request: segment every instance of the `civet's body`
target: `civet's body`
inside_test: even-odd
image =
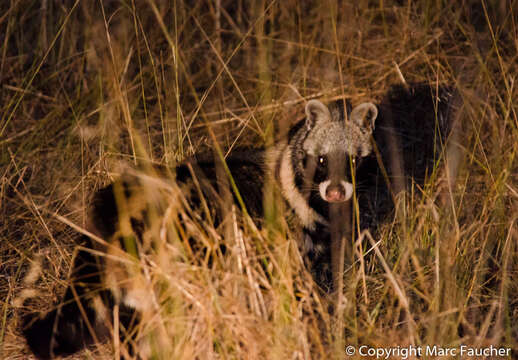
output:
[[[395,191],[403,190],[409,183],[406,178],[422,183],[441,154],[435,144],[441,143],[449,131],[449,94],[442,87],[437,94],[430,86],[422,85],[407,89],[395,87],[379,108],[371,103],[363,103],[351,109],[345,101],[339,100],[327,106],[317,100],[310,100],[305,107],[306,118],[293,126],[285,139],[281,139],[272,149],[239,151],[232,154],[225,160],[237,188],[229,187],[230,200],[236,200],[235,189],[239,193],[248,214],[261,226],[263,211],[264,180],[269,177],[275,179],[289,211],[293,214],[301,231],[300,247],[318,284],[328,292],[332,287],[332,243],[351,230],[352,211],[348,211],[353,198],[358,200],[360,228],[375,228],[393,209],[392,199]],[[120,260],[121,253],[127,253],[136,258],[161,251],[155,240],[164,238],[164,230],[175,226],[189,229],[191,217],[217,225],[222,222],[229,199],[223,197],[215,163],[209,160],[185,162],[169,174],[167,170],[152,170],[142,174],[129,172],[114,183],[96,193],[92,201],[89,230],[95,237],[83,236],[84,246],[95,251],[80,250],[75,258],[69,286],[61,305],[49,313],[41,315],[30,314],[24,317],[24,333],[33,352],[41,359],[70,354],[109,336],[112,308],[118,305],[121,335],[130,337],[140,318],[155,309],[149,293],[153,291],[142,279],[138,266]],[[145,346],[138,345],[137,353],[146,358]],[[182,216],[170,215],[182,208]],[[202,245],[193,250],[204,254]]]

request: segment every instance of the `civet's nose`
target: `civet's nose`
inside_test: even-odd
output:
[[[321,198],[326,201],[332,203],[348,201],[352,197],[353,191],[353,186],[350,182],[342,181],[337,184],[332,184],[330,180],[322,182],[319,186],[319,190]]]
[[[325,195],[326,195],[325,200],[329,202],[342,202],[346,200],[346,192],[344,187],[341,183],[336,185],[329,185],[326,190]]]

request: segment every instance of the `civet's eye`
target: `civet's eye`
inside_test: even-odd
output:
[[[324,156],[319,156],[318,159],[318,165],[321,166],[321,167],[326,165],[326,157]]]

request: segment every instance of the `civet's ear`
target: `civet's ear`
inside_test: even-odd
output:
[[[373,103],[367,102],[359,105],[355,107],[352,111],[350,115],[350,119],[360,127],[364,132],[371,133],[374,129],[375,121],[378,114],[378,109]]]
[[[324,122],[331,121],[331,115],[328,107],[321,102],[317,100],[310,100],[306,105],[305,109],[306,117],[306,125],[308,130],[313,128],[317,124],[323,123]]]

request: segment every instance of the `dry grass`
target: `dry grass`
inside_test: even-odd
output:
[[[162,284],[156,295],[161,315],[149,322],[158,339],[167,338],[162,358],[345,358],[345,346],[465,345],[510,347],[518,355],[518,161],[518,118],[516,109],[518,65],[518,5],[515,0],[446,2],[434,1],[361,1],[354,3],[279,1],[98,1],[11,0],[0,3],[0,177],[0,310],[0,358],[25,359],[28,353],[19,331],[12,301],[24,286],[22,280],[33,254],[42,253],[47,266],[38,287],[43,309],[58,301],[64,290],[77,234],[63,219],[85,227],[87,205],[93,191],[112,180],[118,163],[135,161],[145,153],[153,162],[172,165],[191,153],[213,148],[215,139],[225,152],[237,145],[264,145],[301,115],[303,101],[316,97],[328,100],[347,96],[355,102],[380,99],[391,84],[403,82],[453,83],[462,94],[462,156],[457,183],[450,189],[439,188],[439,182],[430,183],[405,200],[393,222],[355,244],[354,265],[345,274],[344,304],[332,318],[304,270],[292,235],[273,232],[235,232],[227,254],[211,265],[172,250],[153,269],[152,283]],[[227,241],[206,230],[207,242]],[[437,198],[446,193],[446,204],[439,208]],[[111,349],[88,353],[93,358]]]

